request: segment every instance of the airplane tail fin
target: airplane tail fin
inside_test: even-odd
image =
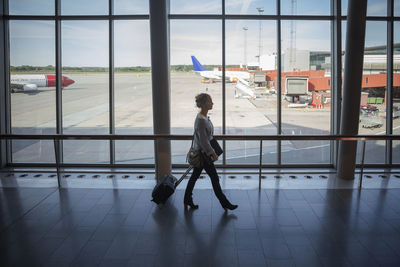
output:
[[[194,71],[207,71],[207,69],[203,66],[201,64],[197,59],[195,56],[191,56],[192,61],[193,65]]]

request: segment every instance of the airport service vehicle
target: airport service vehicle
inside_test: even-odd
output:
[[[197,74],[198,73],[204,78],[210,82],[213,82],[217,80],[221,80],[222,78],[222,72],[217,69],[211,71],[207,69],[199,62],[195,56],[191,56],[192,61],[194,70]],[[240,77],[240,79],[249,80],[250,78],[250,73],[246,71],[225,71],[225,76],[227,81],[233,82],[237,82],[237,81]]]
[[[286,95],[290,96],[294,96],[307,95],[308,91],[308,77],[296,76],[287,76],[285,82]]]
[[[379,114],[379,109],[377,107],[370,105],[366,104],[368,105],[361,105],[360,107],[360,111],[361,115],[370,115],[374,116]]]
[[[360,125],[364,128],[379,128],[383,126],[383,124],[382,120],[379,116],[378,118],[379,110],[377,107],[369,105],[361,105],[360,108]]]
[[[40,87],[56,87],[56,74],[31,74],[29,75],[11,75],[11,79],[10,86],[12,92],[24,91],[36,91]],[[75,81],[71,79],[66,76],[61,76],[62,81],[61,82],[63,88],[68,86],[74,83]]]

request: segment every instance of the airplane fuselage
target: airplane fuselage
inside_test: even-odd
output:
[[[25,75],[11,75],[10,84],[10,88],[14,91],[26,91],[37,90],[38,87],[56,87],[56,74],[27,74]],[[74,83],[73,80],[65,76],[61,76],[61,86],[66,87]]]

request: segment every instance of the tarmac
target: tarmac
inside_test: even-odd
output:
[[[62,73],[76,82],[72,85],[63,89],[62,95],[63,133],[68,134],[109,134],[109,81],[108,74]],[[151,74],[147,73],[116,73],[114,82],[115,90],[115,134],[153,134]],[[222,134],[222,83],[201,83],[201,77],[193,73],[171,73],[171,134],[192,134],[194,120],[198,110],[195,106],[194,98],[198,93],[207,92],[213,97],[214,107],[209,115],[214,125],[216,135]],[[233,83],[226,83],[226,134],[251,135],[274,135],[278,133],[277,124],[277,95],[270,95],[252,100],[245,98],[235,98],[235,87]],[[15,93],[11,94],[12,133],[37,134],[56,134],[56,96],[54,88],[40,88],[37,92]],[[290,135],[307,134],[330,134],[331,109],[327,107],[323,109],[305,108],[288,108],[282,104],[282,133]],[[330,144],[326,141],[300,141],[292,142],[284,141],[282,145],[282,162],[290,164],[330,164]],[[64,141],[64,163],[109,163],[109,141]],[[14,141],[12,149],[13,163],[54,163],[54,153],[52,141],[26,141]],[[125,164],[143,164],[154,163],[153,141],[116,141],[116,163]],[[227,163],[236,164],[253,164],[259,162],[259,141],[227,141],[226,152]],[[385,154],[384,142],[368,142],[365,163],[383,163]],[[190,145],[190,141],[172,141],[173,163],[185,163],[186,153]],[[263,163],[268,164],[277,164],[277,141],[263,142]],[[359,134],[384,134],[385,124],[382,109],[380,109],[383,123],[383,127],[370,129],[360,127]],[[394,143],[394,161],[400,163],[400,143]],[[393,119],[393,134],[400,134],[400,119]]]

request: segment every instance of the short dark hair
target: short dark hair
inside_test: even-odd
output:
[[[198,94],[195,98],[196,104],[197,107],[202,108],[208,99],[211,99],[211,96],[209,94],[205,93],[200,93],[202,94]]]

